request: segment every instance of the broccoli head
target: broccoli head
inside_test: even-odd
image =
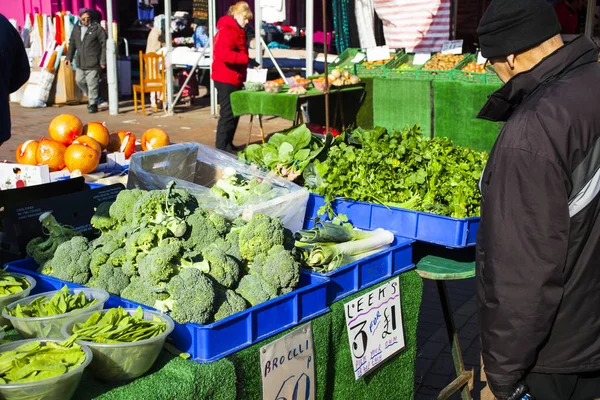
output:
[[[232,288],[236,286],[240,278],[241,273],[239,263],[232,257],[228,255],[217,245],[212,245],[202,253],[204,260],[200,263],[190,263],[183,259],[181,265],[183,268],[190,267],[197,268],[211,277],[219,284],[227,288]]]
[[[223,228],[215,226],[208,212],[202,209],[197,209],[193,214],[187,217],[186,222],[188,225],[187,231],[183,237],[184,242],[182,247],[192,250],[202,251],[217,240],[224,236],[220,233]]]
[[[110,254],[120,248],[125,244],[125,238],[115,231],[111,231],[103,234],[90,242],[90,246],[95,249],[102,248],[105,253]]]
[[[119,226],[119,221],[111,217],[109,212],[112,202],[104,202],[99,204],[95,211],[95,212],[91,219],[91,224],[94,228],[103,232],[107,232],[111,231],[115,229]]]
[[[115,267],[122,267],[127,261],[126,252],[124,248],[119,248],[108,257],[107,263]]]
[[[177,272],[180,262],[181,242],[174,238],[168,238],[163,241],[138,262],[138,271],[140,276],[149,282],[155,285],[169,280],[173,274]]]
[[[243,258],[251,262],[260,254],[265,254],[273,247],[279,245],[283,245],[285,241],[285,227],[280,219],[261,214],[256,214],[248,223],[239,229],[239,242],[240,252]]]
[[[276,288],[279,294],[288,293],[296,288],[298,284],[300,275],[300,266],[291,253],[282,246],[278,245],[269,250],[266,255],[262,254],[255,258],[254,262],[250,267],[252,273],[258,275],[260,278],[271,286]]]
[[[213,315],[215,304],[215,284],[205,275],[200,270],[193,268],[189,268],[174,276],[167,285],[167,291],[171,296],[165,301],[157,301],[154,306],[163,311],[170,311],[173,319],[180,323],[193,323],[204,324],[210,321]]]
[[[245,300],[240,296],[232,290],[227,290],[223,288],[217,288],[216,292],[214,320],[217,321],[244,310],[247,308],[247,304]]]
[[[120,296],[133,301],[153,307],[157,301],[161,301],[166,300],[169,296],[164,286],[156,286],[139,277],[132,277],[128,286],[121,291]]]
[[[130,190],[123,190],[119,192],[115,200],[110,207],[109,214],[114,220],[118,221],[131,223],[133,220],[133,212],[135,204],[144,194],[145,192],[139,189],[132,189]]]
[[[168,194],[171,191],[163,190],[147,191],[135,204],[133,211],[133,224],[141,227],[158,225],[166,228],[176,237],[180,237],[184,235],[187,229],[187,226],[184,219],[176,214],[176,208],[170,205]]]
[[[88,239],[82,236],[75,236],[70,240],[59,245],[53,258],[46,263],[45,268],[49,268],[51,271],[50,275],[62,280],[82,285],[88,282],[90,273],[91,251]]]
[[[120,268],[107,264],[105,264],[98,269],[98,273],[90,279],[86,286],[105,290],[109,293],[119,296],[122,290],[126,288],[130,283],[130,279]]]
[[[145,227],[135,231],[130,235],[125,244],[127,260],[134,261],[139,253],[148,253],[157,246],[160,241],[156,234],[154,229],[149,227]]]
[[[32,239],[26,246],[26,253],[29,257],[33,258],[40,267],[43,268],[44,264],[52,258],[59,245],[69,240],[78,234],[76,232],[69,228],[59,224],[54,217],[51,212],[44,212],[39,216],[39,220],[42,226],[42,229],[47,237],[48,238],[40,237]]]
[[[237,293],[253,306],[268,301],[278,296],[277,289],[266,282],[256,275],[252,274],[249,274],[242,277],[236,290]]]

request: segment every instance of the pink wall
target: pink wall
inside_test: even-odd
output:
[[[12,18],[18,21],[19,26],[23,25],[24,20],[26,13],[34,13],[53,14],[60,11],[69,11],[77,15],[80,8],[86,8],[95,9],[101,12],[103,19],[106,17],[106,0],[0,0],[0,13],[10,19]],[[113,0],[113,12],[116,13],[116,0]]]

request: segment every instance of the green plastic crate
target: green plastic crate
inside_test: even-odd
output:
[[[423,66],[419,65],[413,65],[414,55],[406,53],[389,62],[384,66],[385,74],[386,78],[394,79],[399,78],[400,75],[405,74],[409,75],[413,72],[420,69]],[[409,64],[412,68],[404,69],[398,69],[398,67],[406,63]]]
[[[453,80],[476,83],[486,83],[488,73],[479,73],[464,71],[462,71],[462,68],[466,67],[469,63],[477,61],[477,56],[472,54],[468,54],[453,70]]]
[[[360,52],[364,53],[364,57],[366,58],[366,53],[361,50],[363,49],[355,48],[347,48],[342,54],[337,57],[336,61],[328,65],[328,73],[332,72],[335,68],[348,70],[355,74],[355,64],[357,63],[352,62],[356,55]]]
[[[438,70],[423,70],[424,65],[422,65],[417,68],[419,69],[411,70],[398,70],[394,71],[389,68],[387,70],[387,77],[392,79],[415,80],[443,80],[448,81],[453,79],[453,70],[444,71]],[[463,58],[455,67],[455,68],[459,65],[464,62],[464,56]]]
[[[388,64],[393,62],[397,59],[402,57],[406,54],[403,49],[399,49],[385,64],[377,65],[372,65],[368,66],[361,63],[355,65],[355,74],[360,77],[382,77],[386,76],[386,71],[385,66]]]

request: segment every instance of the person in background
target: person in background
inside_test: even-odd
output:
[[[230,99],[232,93],[241,89],[246,77],[249,60],[245,28],[253,16],[249,6],[246,2],[241,1],[230,7],[227,15],[220,18],[217,24],[217,32],[214,39],[214,44],[212,70],[212,75],[218,94],[218,101],[220,105],[220,116],[217,127],[216,138],[216,148],[234,153],[238,149],[233,144],[233,139],[240,118],[233,115]]]
[[[553,4],[554,9],[557,15],[559,21],[562,28],[562,34],[579,34],[578,23],[578,12],[582,9],[584,5],[582,0],[562,0],[558,2]]]
[[[209,38],[207,34],[207,27],[201,24],[201,20],[194,18],[192,22],[192,28],[194,31],[193,38],[194,42],[194,46],[197,50],[208,46]]]
[[[477,29],[482,56],[489,60],[505,85],[492,95],[479,114],[479,118],[496,122],[506,122],[494,145],[480,182],[482,197],[480,226],[477,233],[477,298],[483,361],[489,387],[497,399],[521,399],[526,392],[540,400],[576,400],[600,398],[600,240],[600,88],[600,67],[596,46],[584,35],[564,45],[560,35],[561,27],[553,8],[544,0],[492,0]]]
[[[2,61],[0,64],[0,145],[10,139],[11,135],[11,123],[9,97],[11,93],[15,92],[24,84],[28,81],[30,74],[30,69],[29,60],[22,40],[18,32],[8,20],[0,13],[0,58]]]
[[[82,10],[80,13],[80,22],[74,26],[69,42],[69,45],[65,63],[69,66],[76,56],[76,80],[79,87],[88,99],[88,113],[96,113],[98,110],[97,100],[99,96],[99,85],[100,71],[105,69],[106,61],[106,41],[107,35],[103,28],[96,22],[91,21],[89,10]]]

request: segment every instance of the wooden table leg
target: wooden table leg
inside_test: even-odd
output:
[[[262,115],[259,114],[258,116],[259,122],[260,132],[263,145],[265,142],[265,138],[262,121]]]
[[[250,144],[252,132],[253,123],[253,119],[254,115],[252,114],[251,113],[250,120],[249,132],[248,136],[247,143],[246,147]]]
[[[457,378],[447,387],[439,393],[438,400],[446,400],[454,393],[461,391],[461,400],[470,400],[472,399],[468,384],[472,376],[472,371],[466,371],[464,365],[458,337],[455,327],[445,281],[441,280],[436,280],[439,295],[442,307],[448,338],[451,346],[451,350]]]

